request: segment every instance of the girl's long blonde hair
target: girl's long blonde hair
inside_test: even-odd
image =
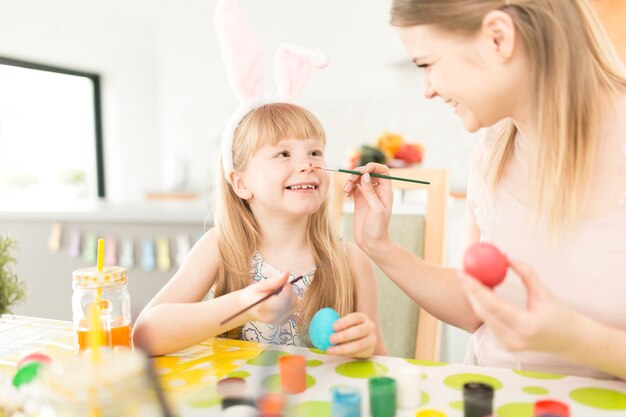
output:
[[[307,226],[308,242],[318,266],[313,281],[305,293],[300,318],[301,323],[300,331],[305,330],[312,317],[322,307],[333,307],[342,316],[354,311],[356,306],[355,283],[344,246],[338,238],[329,218],[329,202],[327,198],[318,211],[310,216]],[[236,195],[221,170],[217,175],[215,225],[221,260],[214,288],[216,297],[244,288],[250,284],[251,263],[254,252],[258,249],[262,238],[260,228],[247,202]],[[235,132],[233,143],[233,166],[236,171],[244,171],[250,158],[264,145],[274,145],[284,138],[304,139],[309,138],[319,138],[326,144],[326,137],[320,121],[309,111],[296,105],[284,103],[274,103],[265,105],[250,112],[242,121]],[[227,332],[228,337],[239,337],[240,327]]]
[[[393,0],[391,12],[391,24],[397,26],[434,25],[448,31],[470,36],[479,31],[484,17],[490,11],[499,9],[511,15],[529,55],[532,92],[532,108],[536,109],[539,143],[531,147],[530,204],[537,218],[545,213],[550,234],[563,230],[563,226],[574,226],[582,214],[590,185],[589,179],[595,161],[603,114],[610,106],[610,100],[626,89],[626,72],[600,23],[586,0]],[[500,180],[512,152],[517,129],[512,120],[506,119],[493,130],[498,137],[490,151],[487,179],[493,188]]]

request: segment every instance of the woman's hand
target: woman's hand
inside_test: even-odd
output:
[[[336,333],[331,335],[330,341],[334,345],[327,349],[327,353],[333,355],[340,355],[363,359],[371,357],[375,351],[377,340],[374,324],[365,313],[356,312],[347,315],[341,318],[334,323],[333,328]]]
[[[366,174],[362,175],[351,175],[344,187],[344,192],[347,196],[354,195],[355,207],[353,228],[355,240],[359,247],[369,254],[375,251],[384,241],[389,239],[388,228],[393,200],[393,195],[390,180],[371,177],[368,173],[375,173],[389,175],[389,170],[387,166],[375,163],[371,163],[355,169]]]
[[[460,272],[462,285],[475,312],[489,327],[504,347],[511,351],[521,351],[526,350],[548,352],[563,355],[584,335],[580,334],[580,324],[582,316],[570,309],[551,294],[543,285],[530,266],[524,263],[511,261],[510,265],[520,277],[527,290],[527,304],[526,309],[519,309],[498,297],[492,290],[467,274]]]
[[[282,287],[279,293],[271,297],[249,310],[248,321],[259,321],[276,325],[284,324],[296,310],[298,306],[298,300],[296,294],[288,283],[289,274],[285,272],[279,278],[273,279],[267,279],[251,285],[242,290],[242,308],[248,305],[250,305]]]

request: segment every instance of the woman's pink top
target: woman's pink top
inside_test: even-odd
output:
[[[480,230],[480,239],[495,244],[510,258],[524,261],[530,264],[548,289],[571,308],[606,325],[626,331],[626,96],[617,105],[615,114],[607,115],[600,140],[597,162],[591,175],[591,187],[588,199],[584,206],[583,219],[579,222],[575,233],[561,238],[556,243],[548,238],[543,217],[536,224],[529,206],[529,144],[518,133],[514,153],[505,170],[501,181],[493,192],[484,179],[485,153],[494,138],[487,135],[478,145],[474,154],[468,189],[468,207],[470,218]],[[487,326],[483,325],[472,335],[468,348],[466,362],[478,365],[596,377],[609,378],[608,374],[564,359],[555,355],[529,351],[512,353],[503,348]],[[497,294],[520,308],[525,308],[526,291],[517,274],[509,270],[506,280],[495,290]]]

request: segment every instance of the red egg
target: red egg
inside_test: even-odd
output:
[[[494,246],[488,243],[475,243],[466,250],[464,257],[464,270],[469,274],[481,281],[485,286],[494,287],[502,282],[506,275],[508,267],[508,258]]]

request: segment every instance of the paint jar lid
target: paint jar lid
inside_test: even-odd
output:
[[[254,399],[246,397],[227,397],[223,398],[222,397],[221,406],[223,410],[231,407],[238,406],[247,406],[255,408],[255,403]]]
[[[256,404],[258,410],[260,415],[277,416],[282,414],[285,408],[286,404],[286,398],[283,394],[274,392],[270,392],[263,395],[257,399]]]
[[[483,383],[477,382],[468,382],[463,385],[463,394],[465,398],[467,396],[473,398],[482,398],[490,400],[494,397],[494,389],[491,385]]]
[[[217,382],[217,392],[220,396],[225,397],[242,397],[245,393],[246,385],[246,381],[242,378],[232,377],[228,377],[222,379]]]
[[[72,272],[73,280],[73,288],[94,289],[106,287],[123,285],[127,283],[127,269],[119,266],[107,266],[100,271],[95,267],[89,267],[76,270]]]
[[[570,417],[569,406],[566,404],[557,400],[547,400],[540,400],[535,402],[534,407],[534,417],[547,417],[551,416],[558,417]]]
[[[355,409],[360,410],[361,396],[360,392],[357,388],[345,385],[333,387],[331,391],[332,395],[333,407],[339,406],[343,409]]]

